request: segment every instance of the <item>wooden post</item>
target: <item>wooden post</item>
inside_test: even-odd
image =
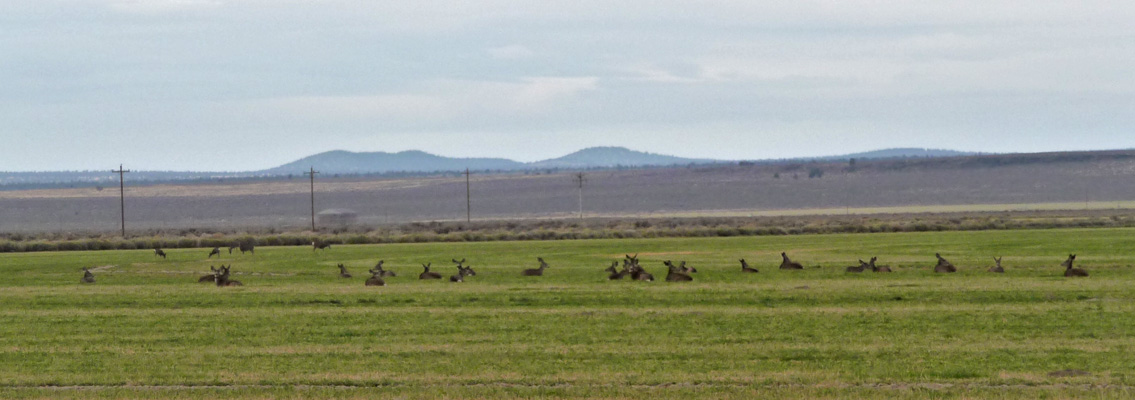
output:
[[[121,163],[118,170],[112,170],[111,173],[118,173],[120,176],[120,206],[121,228],[121,233],[122,237],[126,238],[124,208],[124,174],[132,171],[128,170],[125,170]]]
[[[316,231],[315,218],[314,195],[314,176],[320,172],[316,171],[311,167],[309,172],[305,172],[304,174],[310,176],[311,196],[311,227],[313,232]]]

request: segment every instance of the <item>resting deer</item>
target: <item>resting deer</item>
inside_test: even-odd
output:
[[[221,287],[236,286],[242,286],[242,283],[240,281],[234,280],[229,279],[231,269],[231,265],[227,267],[222,265],[220,269],[221,272],[215,275],[216,285]]]
[[[441,274],[434,272],[430,272],[430,267],[432,263],[422,264],[424,271],[419,275],[419,279],[425,280],[426,279],[440,279],[442,278]]]
[[[365,286],[385,286],[386,284],[382,277],[382,271],[378,269],[371,269],[369,272],[373,275],[365,281]]]
[[[331,247],[330,243],[317,240],[312,242],[313,250],[313,251],[318,250],[325,250]]]
[[[685,273],[681,272],[681,268],[672,264],[669,260],[665,260],[663,264],[668,267],[668,272],[666,277],[666,281],[670,282],[691,281],[694,279]]]
[[[649,273],[639,265],[637,254],[634,257],[627,255],[624,261],[624,271],[629,272],[633,280],[644,281],[653,281],[654,279],[653,275]]]
[[[1001,265],[1001,261],[1002,257],[994,257],[995,263],[997,264],[993,267],[991,267],[987,270],[990,272],[999,273],[1003,273],[1005,272],[1002,266]]]
[[[693,267],[686,267],[686,261],[680,261],[678,268],[680,272],[686,274],[695,273],[699,272]]]
[[[861,273],[866,269],[870,267],[870,265],[862,260],[858,260],[860,266],[852,266],[846,267],[846,272],[853,273]]]
[[[375,266],[374,269],[379,272],[379,275],[383,277],[396,277],[396,273],[392,271],[388,271],[383,268],[384,260],[380,260]]]
[[[786,270],[801,270],[805,268],[802,265],[796,262],[791,261],[788,257],[785,252],[781,253],[783,259],[782,263],[779,267],[779,269]]]
[[[942,257],[941,257],[939,253],[934,254],[938,258],[938,262],[934,269],[934,273],[952,273],[957,271],[956,267]]]
[[[352,278],[352,275],[348,272],[343,264],[338,264],[337,267],[339,268],[340,272],[339,277],[342,278]]]
[[[874,265],[878,257],[872,257],[869,262],[869,264],[873,272],[886,272],[888,273],[892,271],[889,266],[885,265],[879,266]]]
[[[541,257],[537,257],[540,264],[539,268],[531,269],[526,269],[522,271],[522,276],[542,276],[543,272],[548,266],[548,265]]]
[[[613,261],[611,265],[607,268],[604,271],[609,273],[608,280],[618,280],[623,278],[628,273],[625,269],[622,271],[617,270],[616,268],[618,265],[618,261]]]
[[[450,277],[450,282],[463,282],[464,276],[475,276],[475,271],[473,271],[471,267],[462,267],[461,265],[457,265],[458,273]]]
[[[84,267],[82,268],[84,274],[80,281],[82,283],[95,283],[95,278],[93,274],[88,268]]]
[[[1076,255],[1071,254],[1067,260],[1060,265],[1066,267],[1066,270],[1064,274],[1065,277],[1085,277],[1089,276],[1088,272],[1084,269],[1078,268],[1073,267],[1073,263],[1075,259]]]
[[[166,259],[167,255],[166,254],[163,250],[159,248],[155,248],[154,250],[154,254],[157,256],[159,256],[164,259]]]
[[[221,253],[220,252],[220,248],[218,247],[214,247],[208,255],[207,258],[211,258],[213,255],[217,255],[219,257]]]
[[[742,272],[757,273],[759,272],[759,270],[755,268],[751,268],[747,263],[745,259],[740,259],[741,267]]]
[[[212,273],[204,275],[199,278],[198,283],[215,283],[215,275],[219,272],[214,266],[210,266]]]

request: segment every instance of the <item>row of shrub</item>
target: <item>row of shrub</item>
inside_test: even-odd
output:
[[[968,230],[1035,229],[1079,227],[1135,227],[1135,217],[1118,214],[1114,215],[1069,216],[1048,214],[996,215],[976,215],[956,216],[883,216],[711,218],[562,221],[505,221],[464,224],[449,222],[412,223],[400,226],[369,229],[334,230],[329,232],[211,232],[194,230],[189,235],[175,236],[186,231],[153,233],[150,237],[119,238],[102,234],[45,234],[41,236],[22,234],[0,235],[0,252],[16,252],[193,248],[229,247],[241,243],[252,243],[259,246],[309,246],[315,241],[337,244],[357,244],[598,239],[756,236],[843,233],[914,232]]]

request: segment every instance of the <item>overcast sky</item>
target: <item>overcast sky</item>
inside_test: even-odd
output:
[[[616,146],[687,157],[753,159],[838,154],[892,147],[923,147],[994,152],[1135,148],[1135,1],[970,1],[848,0],[814,1],[526,0],[518,1],[394,0],[3,0],[0,11],[0,170],[108,169],[122,163],[131,169],[236,170],[268,168],[325,150],[392,151],[416,149],[447,156],[493,156],[529,161],[555,157],[589,146]]]

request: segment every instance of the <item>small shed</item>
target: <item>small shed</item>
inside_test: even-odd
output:
[[[328,209],[318,212],[316,216],[319,224],[324,225],[341,226],[353,224],[357,222],[358,216],[355,211],[347,209]]]

